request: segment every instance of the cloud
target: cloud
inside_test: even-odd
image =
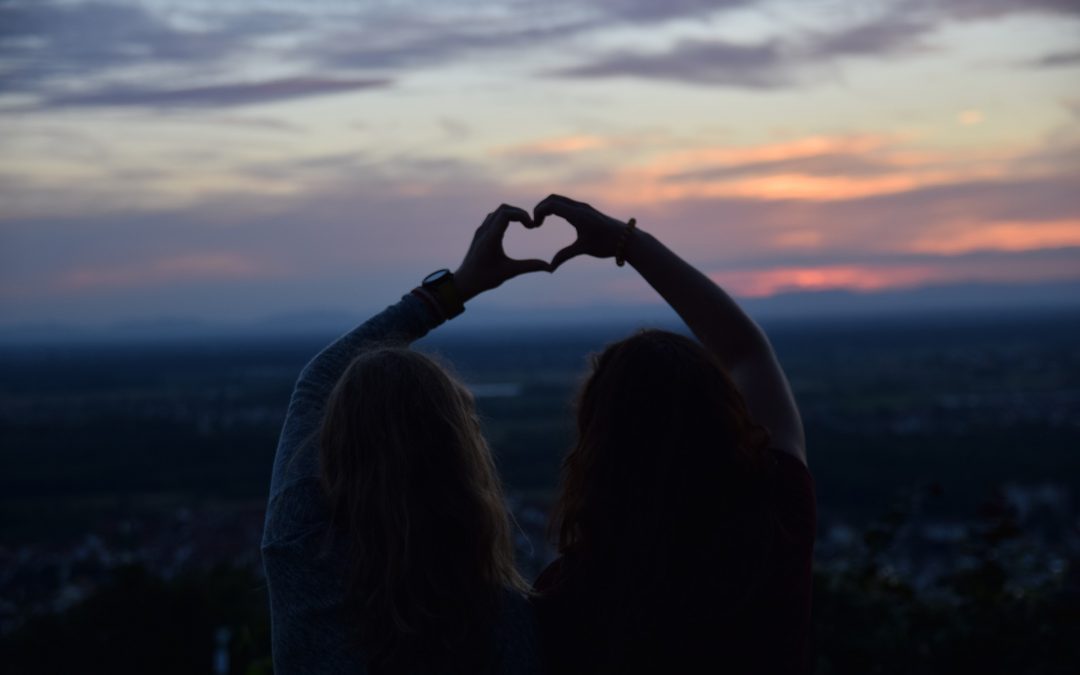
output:
[[[606,200],[638,208],[675,201],[718,198],[831,202],[848,202],[862,198],[919,191],[955,185],[992,184],[1016,185],[1026,181],[1054,183],[1075,175],[1080,168],[1076,141],[1065,138],[1050,140],[1035,148],[1000,148],[934,149],[905,134],[864,134],[813,135],[777,142],[744,146],[719,145],[644,154],[632,160],[625,159],[609,172],[581,178],[575,187]]]
[[[585,134],[580,134],[548,138],[499,148],[492,153],[498,156],[521,157],[560,155],[574,155],[585,152],[613,147],[622,144],[619,139],[609,137]]]
[[[438,65],[491,51],[527,49],[539,45],[547,46],[582,32],[604,26],[606,22],[594,16],[565,19],[546,11],[525,11],[523,15],[492,17],[452,17],[407,13],[395,13],[351,21],[314,34],[299,47],[296,56],[310,58],[329,68],[393,69]]]
[[[53,288],[67,292],[83,292],[114,288],[155,286],[180,284],[188,282],[231,281],[274,278],[275,273],[250,258],[237,253],[217,252],[207,252],[175,256],[102,266],[80,266],[62,275]]]
[[[486,51],[548,45],[584,32],[624,22],[647,24],[753,4],[759,0],[673,0],[659,4],[650,0],[613,0],[590,7],[567,1],[537,7],[511,2],[469,3],[468,7],[438,3],[402,3],[312,4],[301,8],[267,9],[261,4],[240,2],[219,6],[168,7],[168,12],[149,4],[103,0],[73,3],[54,0],[0,3],[0,79],[6,91],[35,92],[57,80],[99,78],[122,68],[220,66],[258,54],[259,60],[347,69],[390,69],[441,64]],[[264,38],[288,36],[289,40],[270,45]]]
[[[995,251],[1000,253],[1031,252],[1037,249],[1075,246],[1080,239],[1080,208],[1070,176],[1049,176],[1040,178],[970,181],[832,201],[753,200],[728,197],[686,199],[631,211],[647,229],[650,223],[679,223],[677,250],[715,250],[724,264],[757,267],[855,264],[870,261],[883,264],[889,261],[921,264],[936,258],[935,266],[949,266],[948,259],[960,254]],[[1011,257],[980,258],[979,267],[1004,273]],[[711,242],[725,242],[722,248]]]
[[[724,10],[735,9],[756,4],[761,4],[762,0],[667,0],[660,2],[653,0],[609,0],[601,4],[604,12],[610,17],[635,22],[651,23],[692,16],[698,16]]]
[[[378,78],[291,76],[260,82],[194,84],[186,87],[161,87],[161,81],[204,82],[210,72],[216,80],[227,80],[241,62],[269,55],[263,39],[303,31],[308,21],[302,14],[242,7],[240,12],[177,7],[166,13],[137,2],[43,2],[0,4],[0,98],[16,96],[4,112],[72,106],[146,106],[162,109],[169,107],[234,105],[286,99],[377,83]],[[27,95],[37,100],[27,103]]]
[[[79,320],[95,316],[154,316],[163,312],[207,316],[259,315],[310,306],[375,308],[392,299],[386,288],[407,290],[420,273],[457,262],[481,216],[502,201],[528,206],[547,192],[486,174],[480,165],[414,160],[394,166],[346,153],[280,167],[285,176],[297,176],[303,190],[292,194],[215,196],[180,208],[74,214],[69,217],[0,217],[2,299],[7,320],[64,315]],[[586,184],[569,193],[621,218],[632,215],[674,249],[742,293],[762,295],[786,289],[879,289],[976,280],[1018,282],[1079,277],[1080,247],[1030,250],[1075,242],[1080,206],[1075,199],[1075,181],[1068,175],[966,182],[833,201],[773,200],[730,197],[691,197],[650,205],[598,200]],[[603,284],[608,267],[582,260],[551,278],[509,284],[497,294],[497,302],[599,303],[609,300]],[[869,136],[729,149],[728,160],[749,162],[792,161],[865,147],[866,152],[891,151],[887,138]],[[1015,236],[1028,237],[1016,247]]]
[[[1028,284],[1079,280],[1077,265],[1080,261],[1080,248],[1072,248],[958,256],[945,259],[939,256],[900,256],[839,262],[814,261],[752,267],[726,268],[709,273],[710,278],[737,296],[758,298],[793,292],[812,292],[838,290],[867,293],[956,284],[988,283],[1003,284]]]
[[[231,107],[273,102],[388,87],[393,83],[387,78],[358,79],[330,79],[315,77],[293,77],[273,80],[166,89],[150,87],[113,87],[68,94],[54,94],[32,107],[52,108],[71,107],[129,107],[133,106],[163,108],[188,107]]]
[[[231,80],[245,63],[275,64],[298,72],[317,72],[326,79],[386,78],[396,77],[403,70],[436,67],[502,52],[555,48],[584,35],[620,28],[643,29],[680,19],[706,19],[730,10],[766,7],[765,0],[616,0],[586,4],[560,0],[539,5],[502,0],[470,3],[463,7],[453,3],[333,3],[268,10],[261,4],[193,5],[162,10],[159,5],[97,1],[76,3],[45,1],[0,4],[0,92],[37,95],[45,102],[73,97],[68,88],[74,82],[105,97],[126,98],[115,82],[133,82],[132,89],[148,88],[168,68],[170,78],[197,83],[211,71],[217,80]],[[822,76],[821,66],[839,59],[906,55],[932,48],[924,41],[939,25],[956,20],[982,19],[1024,12],[1078,15],[1075,0],[892,0],[874,8],[876,19],[824,32],[780,33],[767,40],[751,44],[719,40],[685,40],[664,51],[616,50],[555,71],[564,78],[634,77],[755,89],[793,86]]]
[[[1035,14],[1076,15],[1080,14],[1080,5],[1074,0],[897,0],[900,7],[909,11],[941,15],[962,19],[995,18],[1012,14]]]
[[[931,266],[846,264],[842,265],[818,265],[749,269],[716,272],[709,275],[715,282],[737,295],[744,297],[765,297],[781,293],[832,290],[845,290],[867,292],[924,285],[941,279],[941,271]]]
[[[878,15],[874,19],[825,31],[807,31],[776,36],[756,43],[737,43],[720,39],[711,40],[691,39],[682,41],[663,51],[621,49],[595,56],[580,64],[556,69],[551,74],[561,77],[590,79],[616,77],[630,77],[754,89],[787,87],[812,81],[826,72],[819,67],[844,59],[899,57],[931,51],[935,48],[927,39],[942,26],[953,22],[994,19],[1009,15],[1031,13],[1080,16],[1080,3],[1073,0],[892,0],[874,8]],[[658,11],[669,18],[695,8],[702,11],[756,4],[751,2],[712,3],[684,2],[668,14]],[[1043,67],[1076,65],[1080,60],[1080,51],[1048,55],[1033,64]]]
[[[860,57],[877,57],[926,51],[928,47],[922,38],[934,27],[926,21],[888,18],[827,32],[819,32],[749,44],[743,44],[720,40],[684,40],[666,51],[652,52],[623,50],[600,56],[589,62],[556,70],[553,75],[570,78],[603,78],[624,76],[756,89],[792,86],[805,81],[811,68],[843,58]]]
[[[633,163],[625,162],[609,175],[588,182],[590,189],[622,203],[638,205],[677,200],[715,197],[833,201],[912,190],[922,186],[953,183],[1001,176],[1005,170],[1001,159],[970,156],[962,158],[908,148],[900,138],[870,134],[852,134],[831,136],[810,136],[782,142],[740,147],[703,147],[655,155]]]
[[[1080,218],[1047,222],[991,222],[963,223],[961,227],[948,225],[911,243],[911,250],[948,255],[983,250],[1019,251],[1080,246]]]
[[[1069,52],[1061,52],[1049,54],[1030,62],[1029,65],[1042,68],[1055,67],[1067,67],[1080,65],[1080,50]]]
[[[826,59],[847,56],[881,56],[893,54],[908,54],[928,50],[922,38],[934,29],[930,21],[901,17],[890,17],[829,33],[818,34],[812,37],[800,51],[799,58]]]
[[[897,171],[896,166],[884,160],[853,153],[825,153],[813,155],[739,163],[727,166],[718,166],[675,173],[663,177],[662,181],[676,183],[710,182],[747,176],[795,174],[810,176],[834,177],[839,176],[879,176]]]
[[[971,126],[981,124],[985,119],[985,114],[980,110],[974,109],[970,109],[959,112],[956,116],[957,122],[965,126]]]
[[[98,76],[117,69],[160,64],[183,66],[218,63],[227,57],[251,51],[251,38],[297,29],[298,22],[281,13],[249,12],[241,16],[222,14],[213,25],[200,28],[179,28],[164,17],[139,4],[106,2],[65,3],[43,1],[0,5],[0,75],[5,91],[34,91],[54,80],[81,79]]]
[[[669,80],[702,84],[716,84],[758,89],[784,86],[794,83],[795,79],[787,67],[788,60],[778,43],[746,45],[717,41],[686,40],[667,51],[655,53],[619,51],[598,58],[588,63],[555,70],[552,75],[569,78],[604,78],[626,76],[649,79]]]
[[[626,25],[645,27],[685,18],[706,16],[728,10],[763,4],[764,0],[614,0],[595,3],[583,3],[567,0],[539,3],[525,3],[504,0],[462,10],[457,3],[432,3],[426,6],[409,5],[355,14],[306,41],[301,49],[331,67],[362,68],[381,68],[418,67],[444,63],[496,51],[521,50],[539,47],[546,49],[582,34]]]

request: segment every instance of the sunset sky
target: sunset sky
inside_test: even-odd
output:
[[[501,201],[528,207],[555,191],[638,222],[740,297],[835,289],[865,292],[978,282],[1029,284],[1080,280],[1080,0],[549,0],[222,2],[0,0],[0,326],[49,321],[89,324],[176,317],[240,321],[293,311],[376,309],[394,300],[434,269],[457,266],[478,223]],[[656,302],[632,269],[580,258],[555,274],[513,280],[478,304],[551,310]],[[512,228],[506,247],[511,255],[548,257],[574,237],[566,223],[550,219],[539,233]]]

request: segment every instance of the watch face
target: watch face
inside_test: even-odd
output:
[[[430,274],[423,280],[422,285],[427,286],[437,283],[450,276],[451,274],[448,269],[441,269]]]

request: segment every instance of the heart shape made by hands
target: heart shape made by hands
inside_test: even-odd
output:
[[[538,259],[550,262],[556,253],[576,240],[577,232],[568,222],[557,216],[551,215],[546,218],[540,227],[529,229],[520,223],[512,222],[504,237],[503,244],[504,251],[509,258],[519,260]]]

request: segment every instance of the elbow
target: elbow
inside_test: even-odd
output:
[[[764,331],[755,322],[751,321],[747,323],[746,330],[740,332],[736,338],[731,341],[727,353],[726,364],[730,370],[734,370],[746,364],[760,362],[763,358],[772,357],[773,351],[770,343]]]

